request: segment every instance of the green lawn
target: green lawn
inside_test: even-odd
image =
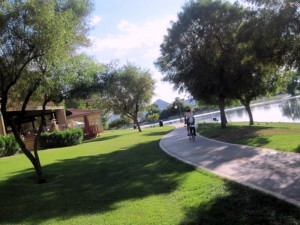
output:
[[[40,151],[41,160],[48,182],[42,185],[36,184],[32,167],[27,159],[22,155],[0,159],[0,224],[62,224],[141,225],[147,224],[152,225],[190,225],[195,224],[214,225],[278,225],[300,225],[300,209],[274,198],[216,176],[202,170],[198,170],[166,155],[159,147],[159,139],[174,128],[166,127],[144,129],[142,133],[132,130],[109,131],[104,133],[100,138],[92,140],[78,146],[58,149]]]
[[[248,123],[229,123],[226,129],[221,129],[219,123],[199,123],[197,131],[202,135],[214,139],[223,141],[231,143],[240,144],[259,147],[267,148],[284,151],[296,152],[300,152],[300,123],[256,123],[252,126],[249,126]]]

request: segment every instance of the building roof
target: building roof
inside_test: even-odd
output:
[[[67,111],[71,112],[72,114],[67,116],[67,118],[77,117],[80,116],[84,116],[94,114],[100,114],[100,111],[98,110],[90,110],[74,109],[68,109]]]

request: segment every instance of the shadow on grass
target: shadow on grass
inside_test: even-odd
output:
[[[257,146],[262,146],[270,142],[268,139],[260,136],[259,131],[271,129],[271,127],[261,125],[253,126],[238,126],[240,125],[229,126],[228,125],[226,129],[221,129],[218,125],[211,123],[205,123],[203,124],[199,124],[199,127],[197,128],[197,132],[206,137],[226,142],[240,144],[246,144],[251,141],[253,145],[254,142]]]
[[[153,132],[145,134],[143,135],[148,136],[161,136],[167,134],[163,131],[159,132]]]
[[[105,141],[117,138],[122,136],[123,137],[127,135],[132,135],[132,133],[126,133],[115,135],[111,134],[111,132],[108,136],[106,133],[102,133],[101,132],[100,137],[98,137],[91,139],[83,141],[83,143],[90,143],[94,142]],[[165,132],[162,132],[162,134],[165,134]]]
[[[175,161],[158,150],[153,154],[155,148],[157,149],[158,141],[154,141],[146,144],[141,144],[124,151],[120,150],[109,154],[105,154],[94,156],[80,157],[61,161],[44,167],[44,172],[47,176],[49,182],[42,185],[35,184],[34,174],[33,171],[25,171],[20,175],[13,176],[12,178],[0,184],[1,197],[0,206],[1,216],[0,223],[9,223],[18,224],[23,222],[44,221],[51,218],[66,219],[83,214],[86,215],[97,213],[101,213],[115,209],[117,203],[126,200],[143,198],[148,196],[169,193],[175,190],[182,174],[192,171],[192,167],[184,165],[183,163]]]
[[[298,145],[298,146],[295,150],[296,153],[300,153],[300,145]]]
[[[264,137],[260,137],[259,135],[254,135],[256,136],[250,136],[246,138],[241,139],[237,141],[235,141],[232,143],[239,144],[240,144],[252,146],[262,147],[268,144],[269,142],[270,144],[270,140],[268,138]]]
[[[179,225],[193,225],[197,224],[210,225],[262,225],[260,224],[269,225],[279,225],[283,224],[285,225],[300,224],[300,209],[294,206],[275,198],[246,187],[244,187],[236,183],[228,181],[225,189],[229,194],[218,197],[214,200],[197,206],[188,208],[186,211],[186,215],[184,221]]]
[[[186,174],[196,169],[169,157],[157,149],[158,141],[154,141],[134,146],[129,149],[116,151],[111,153],[92,156],[85,156],[61,161],[44,167],[44,171],[47,176],[49,183],[41,185],[35,184],[34,174],[32,170],[25,171],[20,175],[15,175],[10,180],[0,182],[1,199],[0,204],[0,224],[19,224],[24,223],[37,224],[53,218],[59,223],[80,215],[87,216],[112,211],[117,209],[119,203],[123,201],[141,199],[149,196],[173,193],[177,191]],[[220,187],[222,192],[216,192],[217,186],[210,189],[216,195],[207,201],[206,195],[203,202],[194,204],[190,207],[184,207],[185,213],[181,225],[186,224],[190,225],[197,224],[212,225],[216,224],[229,225],[283,224],[300,224],[299,209],[275,199],[236,184],[231,182],[225,182],[225,186]],[[191,192],[198,191],[194,188],[183,191],[181,195],[185,195]],[[204,182],[204,186],[211,185]]]
[[[103,141],[109,140],[120,137],[122,135],[113,135],[109,136],[106,136],[102,137],[102,136],[87,140],[84,140],[83,143],[89,143]]]

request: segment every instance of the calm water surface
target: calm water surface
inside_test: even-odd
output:
[[[251,106],[254,122],[293,122],[300,123],[300,96],[295,97],[287,97],[280,100],[272,101],[261,103],[256,104]],[[238,108],[230,109],[226,110],[226,114],[228,122],[241,122],[245,121],[248,122],[249,118],[247,113],[244,107],[236,107]],[[198,115],[196,120],[200,122],[211,122],[215,117],[220,121],[220,116],[219,112],[214,112],[208,114]]]

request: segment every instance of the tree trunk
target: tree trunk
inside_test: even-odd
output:
[[[137,126],[139,132],[143,132],[142,131],[140,127],[140,124],[136,118],[135,123]]]
[[[22,151],[27,157],[30,161],[34,167],[34,169],[35,169],[39,185],[40,184],[45,183],[46,181],[43,175],[43,173],[39,158],[40,157],[34,157],[30,151],[27,148],[24,142],[21,138],[19,132],[18,133],[14,125],[11,125],[15,128],[12,128],[14,135],[17,141],[20,146]],[[37,154],[36,152],[36,156],[38,156]]]
[[[219,97],[219,107],[220,111],[221,127],[222,129],[226,128],[227,122],[227,120],[225,112],[225,98],[223,97]]]
[[[41,116],[41,122],[36,136],[34,142],[34,151],[35,159],[38,165],[37,169],[36,170],[38,178],[38,181],[41,185],[41,183],[45,183],[46,181],[43,175],[42,168],[39,157],[38,152],[38,143],[41,133],[42,132],[45,121],[45,116],[46,106],[48,102],[46,99],[43,104],[43,108]]]
[[[254,122],[252,112],[250,106],[250,102],[248,102],[244,105],[249,117],[249,125],[254,125]]]
[[[39,157],[35,157],[27,148],[24,142],[21,137],[20,133],[17,129],[17,128],[13,122],[7,115],[6,110],[3,114],[5,120],[11,128],[13,132],[14,136],[20,147],[22,152],[23,152],[30,161],[34,167],[34,169],[35,169],[39,185],[46,182],[44,177],[43,174],[42,168],[40,162]],[[38,156],[37,154],[36,152],[36,156]]]

